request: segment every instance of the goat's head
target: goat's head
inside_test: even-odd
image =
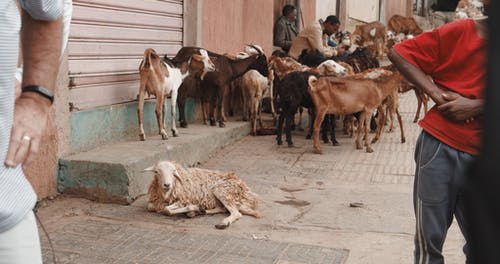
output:
[[[212,60],[205,49],[200,49],[199,52],[200,54],[193,53],[190,60],[189,65],[190,69],[196,72],[201,72],[201,77],[200,75],[201,80],[203,80],[206,73],[210,72],[214,72],[216,68]]]
[[[321,74],[326,75],[345,76],[347,73],[347,69],[338,63],[333,60],[327,60],[323,62],[317,67],[320,73]]]
[[[157,185],[156,188],[161,191],[163,199],[167,199],[170,195],[172,191],[175,187],[176,179],[181,183],[181,178],[178,170],[175,164],[171,162],[167,161],[161,161],[148,168],[144,169],[145,172],[154,172],[154,180]]]

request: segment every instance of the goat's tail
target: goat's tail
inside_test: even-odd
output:
[[[139,70],[143,71],[147,71],[152,69],[152,57],[157,57],[157,55],[154,49],[150,48],[149,48],[144,51],[144,57],[142,62],[139,68]]]
[[[308,85],[310,90],[312,91],[316,90],[314,89],[316,84],[318,80],[318,78],[313,75],[311,75],[310,77],[309,75],[308,81]]]

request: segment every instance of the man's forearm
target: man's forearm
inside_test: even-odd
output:
[[[62,19],[51,21],[39,21],[35,20],[23,10],[22,13],[22,23],[23,27],[21,35],[22,41],[23,64],[24,68],[23,77],[23,86],[30,85],[38,85],[43,86],[52,91],[54,90],[56,76],[57,76],[62,39]]]
[[[437,85],[433,83],[425,73],[408,62],[392,49],[391,50],[388,56],[389,60],[396,66],[401,73],[408,81],[424,91],[436,104],[440,105],[447,101],[442,98],[443,91]]]

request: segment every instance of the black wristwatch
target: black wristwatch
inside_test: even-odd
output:
[[[54,99],[54,95],[51,91],[46,88],[42,86],[34,85],[30,85],[22,88],[22,93],[28,92],[32,92],[37,93],[42,96],[50,100],[51,104],[53,103]]]

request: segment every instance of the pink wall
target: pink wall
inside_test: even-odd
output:
[[[409,12],[411,5],[409,5],[408,1],[394,0],[386,0],[386,9],[385,13],[386,21],[381,21],[382,23],[387,24],[388,20],[394,15],[396,14],[400,15],[405,16],[409,15]]]
[[[279,16],[284,2],[276,0],[271,4],[269,0],[204,0],[202,8],[201,46],[209,50],[219,53],[235,53],[242,50],[245,44],[251,43],[261,45],[268,56],[272,52],[273,31],[273,27],[276,20]],[[302,0],[301,5],[303,24],[306,26],[315,20],[316,1],[308,0]]]
[[[270,55],[272,48],[273,26],[274,22],[273,9],[273,5],[269,3],[269,0],[204,0],[202,10],[203,16],[201,29],[202,33],[201,46],[211,51],[219,53],[235,53],[242,50],[245,44],[257,44],[263,47],[266,54]]]

